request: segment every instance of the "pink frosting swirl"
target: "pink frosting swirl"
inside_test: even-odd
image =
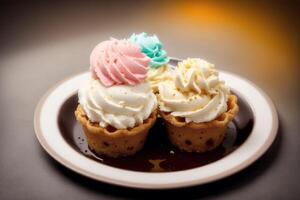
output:
[[[90,56],[90,68],[93,78],[97,79],[99,78],[101,82],[104,86],[109,87],[115,85],[135,85],[140,83],[144,81],[146,77],[147,70],[150,62],[150,59],[143,54],[140,50],[139,46],[126,40],[119,40],[112,38],[112,39],[99,43],[93,50]]]

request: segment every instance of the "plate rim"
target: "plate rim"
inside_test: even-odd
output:
[[[166,189],[187,187],[209,183],[217,180],[225,178],[239,172],[247,167],[253,163],[265,153],[269,149],[271,145],[274,141],[278,132],[278,128],[279,124],[277,111],[270,97],[261,89],[256,85],[250,81],[236,74],[227,71],[219,70],[221,72],[231,75],[235,76],[251,85],[253,87],[261,94],[268,104],[270,108],[272,113],[272,117],[273,125],[267,140],[264,143],[257,152],[243,162],[237,165],[229,170],[223,172],[209,177],[204,181],[196,181],[176,183],[171,184],[162,186],[153,184],[145,185],[127,182],[119,182],[113,179],[109,179],[106,177],[95,176],[87,171],[78,167],[71,163],[63,157],[57,154],[47,142],[43,136],[42,131],[40,125],[40,117],[41,111],[46,101],[49,96],[53,92],[61,85],[69,80],[86,73],[86,71],[82,72],[60,81],[49,89],[42,97],[39,101],[35,109],[34,116],[34,126],[35,134],[40,144],[47,153],[53,158],[61,164],[67,168],[86,177],[90,178],[94,180],[103,182],[108,183],[114,185],[123,186],[132,188],[149,189]],[[138,174],[144,172],[137,172],[133,172]],[[169,173],[175,173],[173,172],[166,172]]]

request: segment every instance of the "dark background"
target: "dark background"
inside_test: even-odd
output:
[[[299,50],[300,7],[298,2],[291,1],[243,2],[208,2],[172,1],[168,2],[124,1],[110,1],[106,2],[92,1],[0,1],[0,112],[0,199],[111,199],[134,198],[153,199],[163,197],[172,199],[178,197],[182,199],[199,198],[212,199],[299,199],[300,194],[299,173],[300,166],[299,129],[299,73],[300,69]],[[110,37],[124,38],[135,32],[156,33],[164,44],[169,55],[182,58],[191,57],[201,57],[215,64],[217,68],[233,72],[251,80],[268,93],[276,105],[280,119],[280,128],[278,136],[268,152],[250,167],[231,177],[207,185],[190,188],[164,191],[152,191],[136,190],[117,187],[90,180],[66,169],[47,155],[36,140],[33,128],[33,113],[38,100],[52,85],[65,78],[88,69],[90,51],[97,43]]]

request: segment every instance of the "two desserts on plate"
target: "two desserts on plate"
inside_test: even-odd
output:
[[[189,152],[205,152],[215,149],[223,141],[228,123],[234,118],[238,111],[237,97],[231,94],[229,89],[223,81],[219,80],[218,73],[213,65],[201,59],[195,58],[189,58],[180,62],[175,66],[168,65],[169,59],[157,36],[149,36],[145,33],[131,35],[130,39],[112,39],[102,42],[95,47],[90,56],[90,66],[91,78],[78,90],[79,104],[75,112],[76,119],[80,122],[87,138],[89,147],[97,154],[115,157],[132,155],[141,149],[146,141],[149,130],[154,124],[159,114],[164,120],[170,142],[181,150]]]

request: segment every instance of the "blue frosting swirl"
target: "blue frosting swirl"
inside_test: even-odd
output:
[[[169,62],[169,57],[168,59],[166,51],[162,49],[162,43],[161,43],[156,35],[150,36],[146,35],[148,34],[144,32],[143,33],[137,34],[133,33],[128,40],[139,45],[141,49],[142,53],[143,53],[148,57],[151,59],[150,66],[152,68],[158,68],[164,65]]]

